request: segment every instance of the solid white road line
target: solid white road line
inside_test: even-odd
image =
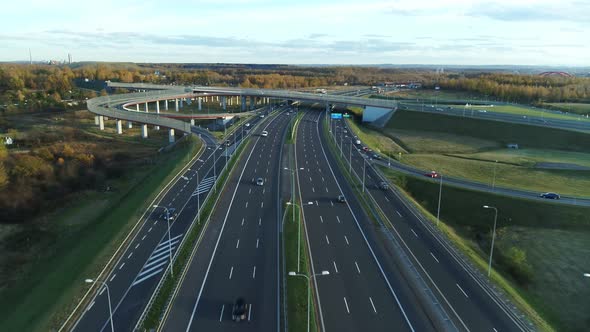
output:
[[[229,279],[233,278],[232,277],[233,271],[233,265],[230,270]]]
[[[349,242],[346,235],[344,237],[347,244],[348,246],[349,244]]]
[[[338,273],[338,269],[336,264],[334,260],[333,262],[334,268],[335,268],[335,272]]]
[[[438,264],[439,262],[439,261],[432,252],[430,252],[431,256],[435,259]]]
[[[468,298],[468,296],[462,288],[457,284],[456,285],[463,294],[464,296]]]
[[[360,269],[357,262],[355,260],[355,265],[358,272],[360,275]]]
[[[252,308],[252,304],[250,304],[250,310],[248,312],[248,321],[252,320],[251,319]]]
[[[371,297],[369,297],[370,302],[373,309],[376,314],[377,312],[375,306]]]
[[[221,311],[219,319],[219,322],[223,321],[222,320],[223,315],[224,311],[224,306],[226,305],[222,305]]]
[[[350,312],[346,298],[347,297],[342,298],[344,299],[344,301],[347,313],[351,313]]]

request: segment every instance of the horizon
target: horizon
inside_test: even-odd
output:
[[[153,1],[126,0],[122,1],[106,0],[97,6],[70,0],[59,0],[49,3],[32,0],[4,4],[4,10],[13,14],[0,23],[0,39],[4,46],[0,61],[29,60],[29,48],[35,60],[64,60],[72,53],[74,62],[94,61],[148,63],[269,63],[301,65],[325,64],[342,65],[388,64],[472,65],[526,65],[568,67],[590,67],[590,46],[587,40],[590,30],[587,19],[590,15],[590,4],[575,0],[568,0],[558,3],[548,0],[527,0],[516,3],[508,0],[475,1],[459,0],[424,0],[419,3],[409,0],[379,1],[324,0],[320,3],[306,0],[275,3],[269,0],[205,0],[195,4],[172,0],[163,5]]]

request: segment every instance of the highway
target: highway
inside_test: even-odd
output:
[[[279,276],[279,224],[281,220],[279,213],[279,163],[284,136],[291,117],[284,112],[266,119],[243,154],[224,190],[194,255],[190,261],[187,272],[178,292],[165,316],[163,331],[278,331],[280,323]],[[232,305],[239,296],[251,305],[246,322],[235,323],[232,319]],[[258,135],[264,128],[268,133],[267,138]],[[264,185],[255,184],[257,178],[263,178]]]
[[[299,125],[296,146],[296,159],[297,179],[305,229],[308,240],[313,275],[329,270],[330,275],[323,275],[313,278],[319,309],[319,320],[322,331],[427,331],[435,330],[430,319],[423,310],[420,304],[396,268],[388,259],[387,249],[378,231],[363,212],[352,191],[321,142],[319,128],[319,112],[307,112]],[[338,202],[337,197],[342,194],[348,199],[346,203]]]
[[[361,180],[363,176],[363,169],[366,169],[366,191],[372,197],[386,219],[393,229],[393,235],[402,243],[405,250],[412,261],[460,330],[465,331],[518,331],[531,329],[526,322],[519,320],[517,315],[511,311],[509,305],[494,292],[484,276],[467,263],[458,252],[447,243],[445,238],[433,228],[430,222],[425,220],[412,208],[404,200],[391,186],[386,190],[379,188],[379,183],[384,180],[369,161],[370,157],[353,145],[353,137],[349,135],[343,142],[343,155],[346,160],[352,159],[352,168]],[[341,120],[332,120],[332,130],[339,138],[344,125]],[[325,138],[330,135],[324,132]]]
[[[248,134],[248,130],[244,130],[240,127],[229,137],[230,145],[216,145],[215,139],[205,131],[192,127],[194,133],[201,136],[205,144],[205,150],[199,157],[192,160],[184,171],[177,175],[167,188],[163,191],[154,204],[170,209],[175,208],[178,215],[170,223],[170,237],[168,231],[164,208],[149,207],[141,221],[140,227],[120,256],[113,268],[100,281],[106,282],[110,290],[107,295],[102,287],[96,287],[101,291],[95,294],[87,307],[72,329],[74,331],[102,331],[110,329],[108,298],[109,294],[112,302],[114,328],[119,331],[131,331],[142,313],[163,274],[167,271],[170,256],[174,256],[189,226],[196,220],[198,209],[207,196],[217,177],[223,168],[228,157]],[[251,122],[253,127],[260,118],[256,117]]]
[[[444,177],[443,181],[445,185],[451,185],[462,188],[481,191],[515,197],[541,201],[548,203],[572,205],[590,206],[590,198],[561,195],[559,200],[550,200],[540,197],[540,192],[536,192],[519,189],[509,188],[497,186],[493,187],[489,184],[473,181],[468,179],[453,177],[442,174]],[[422,170],[399,162],[383,154],[379,154],[381,159],[372,159],[372,163],[385,167],[407,174],[422,177],[433,170]],[[345,124],[348,133],[354,133],[346,121]],[[339,145],[342,137],[337,137]],[[552,191],[551,188],[546,188],[548,192]],[[377,153],[374,151],[369,154]],[[349,134],[344,135],[351,136]]]

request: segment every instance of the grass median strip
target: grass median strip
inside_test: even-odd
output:
[[[173,265],[174,271],[180,272],[184,269],[190,258],[193,247],[197,245],[198,239],[203,227],[213,211],[221,194],[227,180],[233,171],[235,165],[239,160],[243,151],[251,143],[248,137],[244,143],[237,150],[231,158],[228,165],[221,174],[218,180],[212,189],[213,194],[206,202],[201,209],[200,220],[202,222],[193,225],[177,255]],[[165,279],[162,285],[149,308],[142,327],[146,330],[156,329],[160,323],[163,314],[166,308],[170,303],[171,297],[174,291],[179,284],[181,273],[177,273],[172,277],[168,274],[164,276]]]
[[[302,274],[309,275],[309,266],[306,242],[304,234],[299,233],[303,231],[301,223],[301,214],[298,206],[288,205],[285,210],[286,216],[284,227],[285,250],[286,260],[286,273],[293,271]],[[308,293],[308,287],[311,286],[305,277],[286,275],[287,289],[287,302],[288,324],[288,330],[293,332],[302,331],[306,331],[307,327]],[[317,328],[314,308],[310,308],[310,331],[317,331]],[[293,210],[295,207],[295,219],[293,219]],[[310,300],[313,307],[316,301]],[[299,265],[297,261],[299,255]]]

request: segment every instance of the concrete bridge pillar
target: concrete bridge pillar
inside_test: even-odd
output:
[[[178,112],[179,112],[179,100],[177,99],[175,99],[175,111]]]
[[[168,101],[166,98],[165,103],[165,109],[167,112],[168,108]]]
[[[128,127],[128,129],[132,129],[133,127],[133,123],[131,121],[127,121]]]
[[[103,116],[99,116],[99,128],[100,130],[104,130],[104,118]]]
[[[117,119],[116,122],[117,134],[121,134],[123,133],[122,130],[122,120]]]
[[[222,109],[225,111],[227,108],[227,98],[226,96],[222,96]]]
[[[149,108],[147,100],[145,103],[145,112],[148,113],[149,112]]]
[[[180,108],[183,108],[184,104],[184,98],[182,98],[179,100],[180,106]]]
[[[219,96],[216,96],[216,101],[219,102]]]
[[[195,120],[193,119],[191,119],[190,122],[193,127],[195,124]]]
[[[169,129],[169,143],[174,143],[175,141],[175,136],[174,129]]]
[[[245,111],[246,109],[246,97],[244,96],[240,96],[240,99],[241,111]]]
[[[160,102],[158,99],[156,102],[156,113],[159,114],[160,112]],[[160,130],[160,127],[158,126],[153,127],[157,130]]]
[[[136,103],[136,111],[138,112],[140,111],[139,107],[140,108],[138,103],[137,105]]]
[[[98,116],[94,116],[95,124],[95,125],[99,125],[99,117]]]
[[[147,124],[143,124],[142,126],[141,124],[141,137],[143,138],[147,138],[148,136],[148,129]]]
[[[202,109],[202,99],[200,96],[198,99],[198,110],[201,111]]]

